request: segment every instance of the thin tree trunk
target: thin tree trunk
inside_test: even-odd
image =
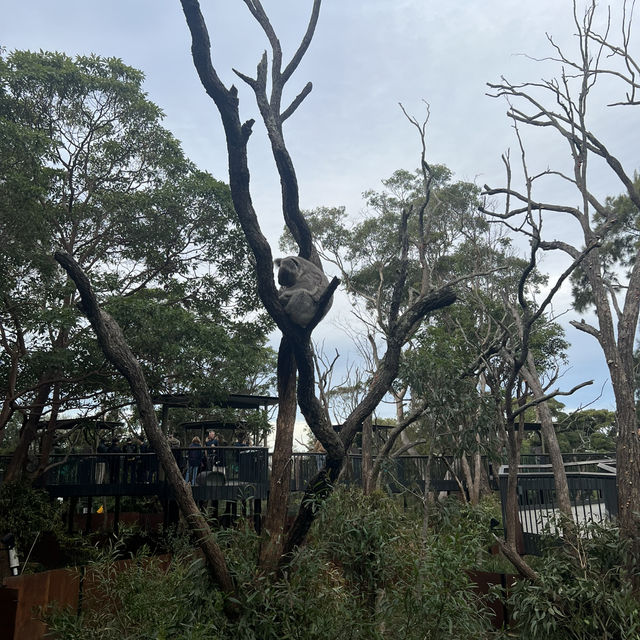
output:
[[[514,432],[513,428],[509,430],[507,438],[508,444],[508,471],[507,494],[505,510],[506,516],[505,528],[506,530],[506,543],[514,553],[517,553],[517,534],[520,528],[519,513],[517,497],[517,485],[518,467],[520,459],[520,448],[521,438],[518,433]]]
[[[476,440],[478,443],[478,447],[474,454],[473,487],[470,491],[472,504],[478,504],[480,500],[482,485],[483,468],[482,465],[482,458],[479,447],[480,441],[479,435],[476,435]]]
[[[4,476],[4,482],[11,482],[19,480],[23,474],[25,469],[29,447],[35,439],[37,434],[38,426],[48,400],[51,391],[52,383],[46,381],[51,379],[52,371],[47,371],[40,379],[40,383],[36,395],[33,406],[25,420],[20,436],[18,444],[12,456]]]
[[[432,455],[432,448],[430,444],[427,460],[424,479],[422,505],[423,509],[422,528],[422,539],[425,545],[428,537],[429,519],[429,498],[431,489],[430,488]]]
[[[369,495],[373,492],[376,483],[373,474],[372,441],[372,418],[370,416],[363,421],[362,428],[362,487],[365,495]]]
[[[49,462],[49,458],[53,447],[56,431],[56,424],[61,404],[60,397],[59,383],[55,383],[53,391],[51,413],[46,430],[41,440],[38,466],[32,476],[33,481],[42,474],[46,468]]]
[[[551,463],[554,476],[557,503],[560,511],[565,518],[567,523],[573,523],[573,517],[570,497],[564,464],[550,410],[546,402],[542,402],[537,407],[538,415],[540,420],[542,434]],[[531,353],[527,357],[527,361],[521,372],[535,398],[541,398],[544,394]]]
[[[461,457],[461,464],[463,472],[467,486],[467,490],[469,495],[469,502],[473,505],[477,505],[478,501],[476,494],[474,490],[474,483],[473,478],[472,471],[465,453],[463,453]]]

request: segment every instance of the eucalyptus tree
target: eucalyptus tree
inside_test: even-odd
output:
[[[308,424],[327,452],[326,466],[310,484],[284,546],[285,556],[304,540],[315,515],[318,501],[327,495],[345,460],[346,451],[362,424],[372,413],[397,375],[402,345],[427,314],[454,301],[456,296],[451,289],[420,290],[410,305],[401,310],[403,293],[408,267],[408,245],[406,229],[410,215],[408,210],[396,232],[396,255],[400,256],[388,313],[389,337],[387,348],[365,397],[346,419],[339,434],[334,431],[315,392],[315,378],[310,335],[319,321],[338,282],[332,281],[319,302],[317,316],[305,327],[297,326],[286,313],[276,290],[272,268],[272,251],[262,232],[252,203],[247,158],[247,145],[255,120],[241,121],[237,88],[223,85],[212,61],[209,33],[198,2],[194,0],[182,0],[182,6],[192,38],[192,53],[195,66],[203,86],[218,108],[226,136],[229,161],[230,185],[236,213],[255,258],[259,294],[265,307],[283,334],[280,352],[284,366],[279,369],[281,384],[292,379],[291,363],[294,359],[298,377],[297,402]],[[298,49],[285,65],[281,44],[259,0],[245,0],[245,4],[264,32],[271,50],[271,61],[266,52],[258,64],[255,78],[236,71],[238,76],[254,91],[259,111],[266,128],[281,183],[283,217],[299,249],[299,256],[322,269],[308,224],[299,209],[299,190],[293,161],[286,147],[283,125],[296,111],[313,87],[308,82],[288,106],[283,105],[283,90],[308,49],[318,20],[321,0],[314,0],[308,27]],[[276,543],[275,551],[265,558],[265,564],[271,564],[279,551]],[[286,458],[289,454],[288,440],[279,448]],[[279,539],[282,530],[279,524],[273,533]],[[288,395],[293,386],[286,383]]]
[[[269,323],[257,309],[257,298],[244,238],[236,226],[228,187],[192,166],[169,131],[161,127],[162,111],[143,94],[143,74],[116,59],[93,56],[72,59],[63,54],[14,51],[0,58],[0,135],[2,175],[0,182],[0,226],[4,243],[0,255],[3,277],[0,287],[0,373],[3,383],[0,435],[12,417],[22,419],[21,436],[6,478],[20,474],[30,444],[39,433],[38,424],[46,417],[52,425],[63,410],[102,412],[131,402],[129,393],[94,343],[76,305],[77,295],[54,263],[52,251],[63,248],[91,276],[95,290],[121,324],[139,354],[155,393],[192,389],[217,393],[246,390],[249,381],[264,369],[269,357],[263,346]]]
[[[582,14],[577,1],[574,5],[575,53],[562,48],[550,36],[551,54],[545,59],[556,64],[558,76],[533,82],[515,83],[505,79],[489,85],[494,95],[506,97],[509,104],[508,115],[516,127],[523,156],[526,149],[525,132],[546,130],[565,146],[568,170],[547,166],[541,171],[524,169],[525,188],[520,191],[509,177],[505,188],[487,189],[487,193],[505,195],[509,203],[503,217],[516,227],[518,215],[533,210],[545,220],[561,216],[573,230],[574,238],[548,237],[540,240],[540,249],[563,252],[573,263],[586,248],[587,253],[580,266],[581,275],[577,301],[579,310],[587,301],[594,306],[596,323],[583,320],[570,322],[576,329],[592,336],[601,348],[610,374],[615,397],[618,428],[617,469],[620,526],[625,538],[633,540],[636,558],[640,553],[640,479],[637,473],[637,461],[640,454],[635,399],[634,349],[640,309],[640,263],[637,259],[637,213],[640,208],[640,195],[637,182],[614,148],[623,144],[622,138],[605,143],[605,136],[592,129],[594,123],[602,124],[610,113],[614,118],[621,109],[628,111],[638,106],[638,60],[634,56],[633,3],[623,2],[615,10],[599,10],[596,1],[590,1]],[[564,204],[536,197],[539,187],[547,189],[554,178],[571,186],[578,201]],[[605,174],[618,182],[626,205],[618,209],[615,200],[599,198],[596,182]]]
[[[431,425],[430,431],[433,435],[436,424],[451,423],[451,411],[455,405],[458,419],[464,414],[462,397],[479,399],[474,385],[476,361],[480,352],[474,348],[474,355],[465,362],[454,356],[451,327],[438,336],[445,341],[440,345],[448,356],[425,361],[426,351],[423,347],[429,331],[436,332],[442,317],[468,315],[465,290],[477,288],[484,275],[486,284],[494,271],[504,267],[496,262],[495,253],[503,250],[506,239],[496,235],[484,216],[478,212],[479,189],[471,183],[453,180],[453,173],[443,165],[429,164],[426,159],[426,118],[422,124],[409,117],[410,122],[419,129],[422,146],[420,169],[414,172],[399,170],[382,182],[382,189],[364,193],[368,207],[364,216],[352,221],[343,208],[320,208],[307,214],[319,254],[338,267],[360,326],[355,337],[364,361],[371,363],[369,375],[373,374],[378,356],[378,344],[384,344],[387,331],[386,314],[398,263],[393,251],[392,234],[407,209],[416,212],[408,227],[408,276],[402,294],[402,304],[408,305],[417,292],[449,282],[458,282],[462,305],[434,314],[411,335],[403,348],[403,365],[400,376],[389,389],[396,405],[396,426],[390,431],[376,463],[371,465],[369,487],[373,485],[383,459],[392,453],[398,439],[403,443],[399,451],[419,452],[411,443],[407,429],[410,425]],[[481,421],[480,415],[475,426],[471,424],[473,411],[467,406],[469,423],[464,431],[474,440]],[[441,390],[442,394],[423,393],[432,383]],[[283,244],[290,247],[291,238],[285,234]],[[367,453],[363,443],[363,476]],[[424,428],[418,440],[425,441]],[[479,449],[474,443],[474,460]],[[433,437],[426,437],[426,441],[433,445]]]
[[[399,263],[394,233],[407,211],[413,212],[407,227],[408,251],[408,272],[401,296],[401,305],[408,306],[421,291],[440,286],[444,283],[461,281],[468,275],[452,269],[459,246],[479,235],[479,225],[484,224],[476,214],[478,190],[473,184],[452,180],[452,171],[441,165],[427,164],[424,146],[419,169],[414,172],[399,169],[382,182],[382,189],[364,192],[367,209],[361,218],[352,219],[343,208],[319,208],[306,213],[318,253],[338,268],[352,304],[352,311],[362,325],[362,334],[368,336],[363,347],[373,370],[379,357],[378,344],[385,339],[388,323],[387,317]],[[399,408],[398,418],[402,416],[402,398],[407,391],[397,387],[395,393]],[[291,248],[291,236],[285,233],[281,241],[282,247]],[[426,122],[418,124],[422,129],[420,139],[423,146]]]

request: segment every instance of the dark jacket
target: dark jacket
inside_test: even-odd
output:
[[[199,467],[203,459],[204,455],[201,445],[195,443],[189,444],[188,458],[190,467]]]

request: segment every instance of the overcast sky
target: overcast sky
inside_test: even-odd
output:
[[[310,79],[314,90],[285,126],[285,134],[298,174],[303,208],[343,205],[356,217],[362,209],[362,193],[399,168],[414,169],[418,164],[419,140],[399,109],[399,102],[420,119],[424,113],[422,100],[429,102],[431,114],[427,143],[429,160],[450,166],[457,178],[498,187],[504,182],[500,155],[515,144],[503,101],[486,97],[486,81],[497,81],[502,74],[514,81],[535,80],[546,74],[550,64],[533,61],[522,54],[538,57],[550,54],[545,32],[553,34],[559,43],[569,46],[574,29],[570,0],[539,0],[535,3],[510,0],[324,0],[314,41],[301,67],[291,81],[288,95],[291,100]],[[117,57],[146,73],[145,90],[166,114],[165,126],[181,141],[186,153],[197,165],[221,179],[227,180],[226,154],[218,113],[198,82],[190,55],[190,39],[178,0],[25,0],[5,4],[0,29],[0,44],[8,49],[57,50],[71,55],[92,53]],[[215,66],[225,83],[235,82],[241,90],[241,116],[259,121],[251,94],[232,73],[232,67],[251,75],[267,43],[241,0],[202,0],[212,41]],[[604,394],[595,407],[614,408],[602,354],[594,339],[568,327],[570,366],[560,384],[564,389],[590,377],[596,384],[564,402],[571,408],[594,400],[605,384]],[[276,241],[282,227],[279,211],[279,184],[261,126],[256,125],[250,144],[253,198],[264,228],[278,256]],[[632,170],[637,166],[638,130],[632,112],[599,110],[592,115],[611,147]],[[311,0],[263,0],[289,60],[306,28]],[[565,150],[541,138],[530,141],[531,159],[543,168],[561,161]],[[339,338],[330,315],[317,331],[347,351],[346,339]],[[620,186],[604,172],[596,178],[599,195],[620,192]],[[562,312],[569,304],[566,290],[559,297],[554,310]],[[332,317],[347,313],[338,303]],[[574,205],[578,195],[561,193]]]

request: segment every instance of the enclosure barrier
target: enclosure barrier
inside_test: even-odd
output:
[[[530,464],[521,466],[517,478],[517,491],[519,520],[521,529],[524,553],[538,555],[541,550],[541,537],[545,534],[554,536],[557,532],[556,524],[560,514],[557,504],[557,498],[554,477],[549,465],[536,465]],[[610,458],[603,459],[595,458],[590,459],[565,465],[574,522],[578,524],[601,523],[615,519],[618,513],[616,477],[614,470],[615,461]],[[499,482],[503,515],[503,522],[506,522],[506,504],[508,477],[508,467],[502,467],[499,472]],[[590,471],[591,467],[601,469],[600,471]],[[605,467],[609,471],[601,471]]]

